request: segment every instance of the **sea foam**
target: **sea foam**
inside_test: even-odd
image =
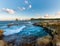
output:
[[[14,30],[10,29],[5,29],[4,35],[7,35],[5,36],[10,35],[16,33],[17,33],[23,30],[26,26],[22,25],[24,26],[21,26],[21,27],[17,29],[12,29]]]

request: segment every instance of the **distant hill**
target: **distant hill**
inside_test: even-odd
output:
[[[36,18],[31,18],[31,20],[60,20],[60,18],[40,18],[34,19]]]

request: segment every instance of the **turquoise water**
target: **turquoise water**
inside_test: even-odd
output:
[[[25,43],[30,44],[37,41],[35,40],[41,37],[43,37],[49,34],[46,32],[45,32],[44,28],[32,25],[33,23],[30,21],[17,21],[19,22],[13,21],[0,21],[0,30],[1,28],[4,32],[4,36],[5,35],[3,38],[7,43],[11,43],[15,45],[13,46],[22,46],[23,42],[25,45]],[[7,25],[9,24],[19,24],[17,25],[13,25],[9,27]]]
[[[9,35],[15,34],[16,33],[20,33],[20,35],[24,35],[28,36],[29,35],[42,36],[47,35],[47,34],[43,29],[42,27],[34,26],[33,26],[31,22],[27,21],[21,21],[17,22],[13,21],[0,21],[0,29],[4,30],[4,35],[8,36]],[[11,24],[12,23],[16,23],[20,25],[16,26],[18,25],[14,25],[10,27],[6,26],[9,24]]]

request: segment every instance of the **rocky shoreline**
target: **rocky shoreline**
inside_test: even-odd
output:
[[[60,46],[60,23],[56,22],[55,23],[51,22],[53,23],[43,22],[44,23],[38,22],[40,23],[35,23],[32,25],[43,27],[46,32],[51,36],[52,40],[51,41],[52,45],[50,46]],[[53,29],[55,30],[52,30]],[[44,37],[44,39],[45,39],[45,38]]]
[[[38,37],[38,38],[35,36],[22,36],[18,34],[17,33],[12,35],[6,36],[3,35],[3,30],[0,30],[0,46],[55,46],[59,45],[60,41],[60,38],[57,36],[60,36],[56,34],[52,34],[52,31],[45,27],[44,27],[41,25],[35,23],[35,24],[32,25],[43,27],[46,33],[47,32],[49,35],[42,37]]]

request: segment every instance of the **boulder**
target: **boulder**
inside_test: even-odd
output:
[[[2,30],[0,30],[0,40],[3,39],[3,38],[4,34],[3,36],[4,31]]]
[[[2,30],[0,30],[0,36],[2,36],[4,31]]]
[[[7,46],[7,44],[4,40],[0,40],[0,46]]]
[[[40,46],[40,45],[42,46],[46,46],[46,45],[50,46],[48,45],[51,41],[51,37],[47,36],[46,37],[38,38],[37,41],[37,45]]]

